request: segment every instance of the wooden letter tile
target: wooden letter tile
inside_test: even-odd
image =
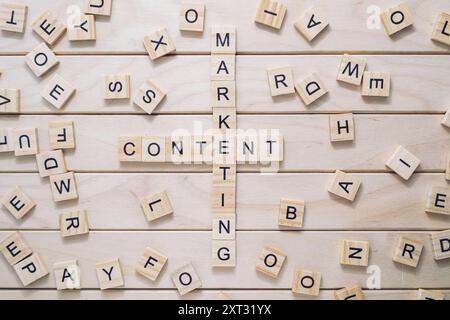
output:
[[[89,225],[88,220],[87,211],[83,209],[84,210],[79,210],[61,213],[59,219],[60,233],[62,237],[68,237],[85,234],[89,233]]]
[[[126,99],[130,98],[130,75],[109,75],[104,77],[104,99]]]
[[[213,215],[212,222],[212,240],[235,240],[236,219],[236,215],[232,213],[229,214],[219,214]]]
[[[236,184],[236,165],[234,164],[222,164],[214,163],[213,166],[213,185],[216,186],[235,186]]]
[[[281,199],[280,202],[279,215],[278,224],[283,227],[302,228],[303,224],[303,219],[305,207],[304,201],[300,200],[285,199]]]
[[[74,128],[73,121],[54,121],[49,123],[49,138],[50,148],[55,150],[56,149],[75,149],[75,141]]]
[[[450,258],[450,230],[446,230],[444,231],[433,233],[431,235],[431,239],[432,243],[433,253],[435,260],[439,260],[446,259]]]
[[[54,201],[57,202],[70,200],[79,198],[78,197],[76,182],[73,172],[67,172],[67,173],[55,175],[50,176],[50,183]]]
[[[263,248],[256,265],[256,270],[260,272],[273,278],[277,278],[280,271],[287,256],[287,254],[278,249],[273,247],[269,245],[263,246]]]
[[[180,16],[179,29],[183,31],[203,32],[204,28],[205,6],[204,4],[196,3],[188,3],[182,2],[180,8]]]
[[[13,3],[0,3],[0,30],[8,31],[12,32],[23,33],[25,29],[26,20],[27,14],[27,6],[25,5]]]
[[[315,272],[306,270],[296,269],[294,275],[292,290],[294,293],[314,296],[318,296],[319,294],[321,278],[321,272]]]
[[[305,105],[309,105],[327,93],[328,91],[320,78],[318,74],[314,73],[300,81],[295,84],[295,88],[297,92],[300,96]]]
[[[392,7],[385,11],[380,14],[380,17],[385,29],[386,33],[390,36],[412,25],[413,24],[413,20],[407,4],[404,2],[396,6]]]
[[[173,163],[177,164],[186,163],[191,163],[192,159],[193,150],[192,145],[192,136],[177,136],[173,135],[175,136],[170,136],[166,138],[166,160]]]
[[[213,139],[212,135],[205,135],[203,136],[192,136],[192,158],[195,163],[203,163],[210,164],[213,160]],[[227,108],[221,108],[222,110]]]
[[[85,0],[84,3],[84,12],[88,14],[98,15],[105,16],[110,16],[111,14],[112,4],[112,0]]]
[[[51,50],[45,43],[41,43],[40,45],[35,48],[26,55],[25,60],[28,66],[37,77],[41,77],[43,75],[53,67],[57,65],[59,62],[55,54]]]
[[[441,214],[450,215],[450,188],[444,187],[436,187],[431,188],[429,192],[425,208],[425,211],[429,213],[434,213]]]
[[[223,80],[226,81],[231,81],[235,80],[235,67],[236,61],[235,63],[236,56],[231,54],[225,54],[221,55],[211,55],[211,60],[210,64],[211,68],[210,80],[215,81]]]
[[[416,300],[444,300],[445,298],[444,294],[438,291],[433,291],[429,290],[419,289],[418,292],[418,299]]]
[[[441,12],[443,13],[440,13],[437,19],[431,38],[434,40],[447,45],[450,46],[450,13],[445,12]]]
[[[145,81],[139,88],[137,93],[134,98],[134,103],[150,115],[153,111],[159,104],[164,98],[166,94],[150,80]]]
[[[330,138],[331,142],[350,141],[354,141],[354,121],[352,113],[348,113],[344,114],[329,115],[330,134]]]
[[[0,113],[19,113],[20,111],[20,90],[18,89],[4,89],[0,88]]]
[[[51,175],[60,174],[67,172],[64,156],[62,150],[54,150],[56,151],[51,151],[40,153],[36,155],[36,159],[40,177],[47,177]]]
[[[220,107],[236,107],[236,89],[235,85],[236,85],[235,81],[211,81],[211,105],[213,108]]]
[[[419,241],[402,236],[399,239],[397,246],[394,253],[393,260],[395,262],[413,267],[417,267],[423,247],[423,242]]]
[[[337,170],[329,186],[328,191],[329,192],[350,201],[354,201],[356,195],[360,186],[361,180],[357,177],[338,170]]]
[[[38,152],[38,147],[37,128],[20,128],[13,130],[14,144],[14,148],[15,156],[36,155]]]
[[[364,96],[389,97],[390,93],[390,73],[384,72],[370,72],[366,71],[363,75],[363,79],[361,89],[361,95]]]
[[[271,27],[275,29],[280,29],[282,25],[287,9],[283,4],[274,1],[266,0],[261,0],[257,12],[255,19],[255,22]]]
[[[345,54],[342,57],[337,77],[337,80],[353,85],[360,86],[363,75],[366,65],[366,59],[356,57]]]
[[[269,69],[267,71],[267,72],[271,96],[275,96],[286,95],[291,94],[295,92],[294,81],[293,77],[292,68],[288,66],[284,67]]]
[[[166,256],[155,250],[149,247],[146,247],[143,255],[139,260],[135,268],[136,272],[145,277],[153,281],[157,279],[167,260],[168,260]]]
[[[445,114],[442,120],[441,119],[441,124],[449,128],[450,128],[450,109],[448,109]]]
[[[213,240],[212,243],[212,264],[211,262],[212,267],[236,267],[236,240]]]
[[[369,254],[369,241],[343,240],[341,244],[340,263],[344,265],[361,266],[368,266]]]
[[[365,298],[360,286],[351,286],[353,287],[348,287],[335,291],[335,299],[338,300],[364,300]]]
[[[36,205],[32,199],[27,195],[23,192],[21,188],[17,186],[6,194],[2,198],[1,202],[15,218],[19,220],[29,212]]]
[[[171,277],[174,284],[178,290],[179,294],[183,296],[184,295],[196,289],[201,287],[201,282],[192,264],[189,263],[181,267],[174,272],[173,272]]]
[[[144,36],[144,45],[152,61],[159,58],[175,51],[176,51],[176,47],[169,34],[166,28],[157,31],[148,36]]]
[[[119,161],[124,162],[131,162],[142,161],[142,136],[134,136],[132,137],[119,137],[118,142],[118,149]]]
[[[295,28],[304,36],[304,38],[310,42],[320,33],[327,27],[329,23],[327,18],[316,8],[312,8],[304,13],[304,14],[298,21],[294,23]]]
[[[259,137],[259,160],[261,163],[278,162],[283,161],[284,155],[284,147],[283,136],[275,130],[275,132],[269,130],[264,133],[261,133]]]
[[[167,193],[167,192],[163,191],[163,192],[146,196],[141,199],[140,202],[143,209],[145,215],[148,221],[152,221],[162,217],[173,213],[173,209]]]
[[[259,161],[259,136],[255,133],[253,134],[238,134],[236,137],[236,159],[238,163],[242,163],[255,164]]]
[[[221,108],[213,108],[213,128],[221,130],[236,129],[236,108],[234,107],[229,107],[225,108],[219,107]]]
[[[42,92],[41,91],[41,96],[54,106],[56,109],[61,109],[75,92],[76,91],[75,87],[59,75],[57,73],[45,86]]]
[[[388,160],[385,165],[391,169],[395,172],[405,180],[408,180],[419,165],[421,161],[406,149],[402,146],[398,146],[393,155]]]
[[[33,253],[33,254],[16,264],[14,268],[19,278],[24,286],[27,286],[32,283],[42,278],[48,274],[47,268],[37,253]]]
[[[76,15],[71,15],[70,20],[68,27],[68,37],[70,41],[96,40],[96,29],[94,15],[89,15],[80,14]]]
[[[233,26],[213,26],[211,32],[211,54],[236,54],[236,28]]]
[[[49,11],[44,11],[32,24],[32,28],[47,44],[51,45],[55,44],[58,39],[64,34],[66,30],[66,26],[60,21],[58,19],[53,13]]]
[[[166,137],[162,136],[158,137],[147,137],[143,136],[142,139],[142,162],[166,162]]]
[[[55,263],[53,267],[55,279],[57,290],[61,290],[80,289],[81,287],[81,276],[79,267],[76,259],[65,261]]]
[[[107,261],[99,262],[95,265],[97,276],[99,283],[101,291],[102,290],[123,286],[124,282],[122,274],[121,266],[118,257]]]
[[[14,151],[13,134],[13,129],[11,128],[0,128],[0,153],[7,152],[12,152]]]
[[[22,237],[19,232],[14,232],[5,237],[0,242],[0,250],[7,261],[12,266],[16,264],[28,256],[32,254],[32,251],[28,245]]]
[[[213,136],[213,162],[217,164],[232,164],[236,163],[236,135],[232,133],[228,133],[232,130],[226,130],[224,134],[217,134]]]
[[[235,186],[217,186],[213,185],[212,192],[212,212],[221,214],[224,213],[235,213],[236,199],[236,190]]]

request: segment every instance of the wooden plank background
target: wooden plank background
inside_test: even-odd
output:
[[[53,203],[48,181],[39,177],[34,157],[15,158],[12,154],[0,153],[0,196],[14,185],[21,185],[38,204],[23,221],[17,221],[2,207],[0,211],[0,238],[18,229],[50,267],[55,262],[76,256],[80,261],[83,289],[78,292],[56,292],[53,274],[29,287],[23,288],[4,259],[0,259],[0,299],[175,299],[179,296],[170,280],[170,272],[187,261],[192,261],[203,283],[202,289],[188,295],[188,299],[213,299],[221,291],[236,299],[306,299],[290,292],[293,270],[297,267],[321,270],[323,279],[319,299],[333,299],[334,289],[353,284],[361,284],[368,299],[416,299],[418,288],[440,289],[450,299],[450,260],[434,261],[428,233],[450,228],[449,216],[424,213],[426,194],[431,186],[449,186],[444,177],[446,156],[450,148],[450,131],[439,124],[450,102],[450,48],[429,40],[438,12],[450,10],[449,0],[407,0],[414,17],[414,26],[389,39],[382,28],[367,28],[373,1],[367,0],[314,1],[278,0],[289,8],[282,29],[276,32],[253,22],[259,0],[226,0],[203,0],[206,5],[205,33],[197,35],[178,31],[179,0],[113,0],[112,17],[96,17],[97,41],[71,44],[66,36],[53,47],[61,64],[38,80],[25,65],[23,56],[42,41],[31,31],[30,23],[47,8],[64,20],[84,1],[8,0],[29,5],[28,22],[24,36],[2,32],[0,36],[0,87],[20,88],[22,92],[22,111],[20,115],[0,115],[0,127],[38,127],[40,150],[48,150],[48,121],[60,119],[74,120],[77,149],[65,152],[69,169],[75,171],[81,199],[59,204]],[[256,165],[238,165],[237,193],[237,267],[226,271],[210,267],[211,235],[211,166],[205,165],[119,163],[116,153],[118,135],[170,135],[172,131],[182,129],[192,133],[212,127],[209,81],[210,26],[236,25],[238,54],[236,60],[238,129],[279,129],[284,136],[285,154],[278,174],[263,176]],[[365,56],[370,71],[389,71],[393,79],[390,98],[362,98],[356,89],[334,81],[342,53],[350,53]],[[309,108],[296,95],[274,98],[270,97],[265,69],[290,64],[297,79],[317,71],[331,92]],[[116,73],[130,73],[132,94],[145,79],[153,79],[169,94],[151,117],[145,114],[129,100],[105,101],[102,96],[102,76]],[[371,245],[370,264],[380,268],[381,290],[369,290],[367,269],[342,267],[338,261],[339,241],[346,238],[367,239]],[[330,20],[330,27],[311,44],[305,41],[293,27],[293,22],[312,4],[318,5]],[[92,231],[88,236],[62,240],[58,230],[58,212],[75,207],[87,208]],[[149,223],[145,220],[136,197],[162,189],[168,189],[175,211],[172,217]],[[354,203],[350,204],[330,195],[325,188],[335,168],[353,172],[363,180],[362,187]],[[53,109],[39,94],[46,81],[57,71],[76,86],[78,92],[62,110]],[[134,266],[145,246],[152,246],[169,255],[169,263],[160,280],[152,283],[134,273]],[[94,268],[95,261],[119,256],[124,266],[125,288],[104,292],[99,291]],[[306,201],[305,227],[300,231],[285,231],[276,224],[280,197],[300,198]],[[391,261],[396,241],[402,233],[425,240],[425,249],[417,270],[402,266]],[[288,259],[278,279],[269,279],[255,272],[254,265],[262,247],[268,242],[288,252]],[[144,35],[161,26],[167,27],[177,46],[177,53],[152,62],[146,54],[142,42]],[[356,138],[353,143],[333,144],[329,143],[328,114],[350,110],[355,113]],[[384,163],[400,143],[423,161],[417,171],[407,183],[384,167]],[[379,0],[376,5],[383,9],[395,4],[390,0]]]

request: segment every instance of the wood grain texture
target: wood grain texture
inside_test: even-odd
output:
[[[39,253],[44,262],[50,266],[55,262],[78,257],[81,270],[81,288],[99,288],[94,268],[95,262],[118,257],[121,262],[126,288],[174,288],[170,276],[172,272],[187,262],[191,261],[202,282],[202,288],[279,289],[291,289],[294,267],[322,271],[322,288],[338,288],[349,283],[358,284],[365,288],[368,275],[365,268],[342,267],[339,263],[339,243],[341,239],[353,238],[369,240],[372,248],[369,264],[378,266],[381,273],[381,289],[402,289],[423,287],[430,288],[450,288],[450,278],[448,274],[450,260],[434,261],[432,254],[431,244],[427,233],[355,232],[291,232],[287,231],[237,232],[237,267],[226,270],[211,268],[211,233],[199,231],[159,232],[153,231],[129,232],[125,231],[91,232],[88,236],[64,241],[57,231],[42,231],[34,232],[27,231],[21,233],[32,249]],[[407,235],[424,241],[424,249],[418,268],[410,268],[392,263],[392,256],[399,234]],[[135,274],[134,267],[145,247],[150,245],[168,257],[166,269],[156,282],[152,282],[147,279]],[[262,247],[269,242],[289,254],[277,279],[271,279],[256,272],[255,264]],[[8,263],[1,258],[0,262],[1,288],[20,288],[19,280]],[[50,276],[31,285],[30,288],[54,288],[55,284],[52,273]],[[0,232],[1,239],[9,232]]]
[[[447,103],[450,99],[450,79],[449,75],[450,63],[448,56],[398,56],[382,55],[363,56],[367,61],[367,70],[391,72],[392,92],[390,98],[376,97],[361,97],[358,87],[337,82],[336,77],[341,59],[341,55],[319,56],[265,56],[236,56],[236,71],[237,109],[238,113],[269,113],[340,112],[347,111],[384,113],[401,112],[437,112],[444,113],[449,107]],[[40,79],[36,78],[24,63],[24,57],[0,57],[0,69],[3,73],[0,86],[22,89],[21,104],[21,113],[144,113],[142,109],[132,103],[134,97],[140,85],[147,79],[154,81],[168,96],[153,112],[157,113],[211,113],[210,98],[210,56],[169,56],[152,63],[148,57],[142,56],[57,56],[60,62],[58,66]],[[316,71],[329,91],[327,95],[308,107],[304,105],[298,94],[271,98],[266,69],[279,67],[284,65],[291,65],[295,80],[299,80]],[[44,86],[56,72],[76,87],[77,92],[63,109],[56,110],[39,95]],[[131,99],[105,100],[103,96],[104,75],[124,73],[131,75]]]
[[[355,115],[355,139],[354,143],[332,144],[329,140],[329,122],[328,115],[244,115],[238,117],[238,128],[246,130],[279,129],[284,139],[284,160],[280,165],[280,171],[333,171],[337,169],[345,171],[388,171],[384,164],[398,145],[402,145],[422,161],[418,170],[430,170],[444,172],[446,163],[446,151],[450,144],[449,129],[440,125],[441,115]],[[119,136],[148,135],[170,135],[174,132],[192,134],[201,128],[205,130],[211,128],[211,116],[105,116],[100,119],[92,116],[6,116],[0,118],[0,127],[38,127],[40,150],[48,150],[48,122],[55,120],[74,120],[77,149],[65,152],[68,170],[101,172],[106,171],[211,171],[211,166],[191,165],[136,163],[119,163],[117,156],[117,141]],[[32,157],[16,158],[10,153],[1,153],[0,171],[36,171],[36,160]],[[240,165],[238,171],[259,170],[257,165]]]
[[[20,185],[38,205],[26,217],[18,222],[4,207],[0,208],[0,229],[25,229],[59,230],[58,219],[59,213],[79,208],[87,209],[91,230],[211,230],[212,217],[210,204],[211,190],[211,174],[172,173],[136,174],[93,174],[81,173],[76,175],[79,195],[79,201],[58,204],[53,202],[50,187],[45,179],[39,178],[37,174],[0,174],[0,195],[5,194],[13,184]],[[424,210],[427,195],[431,186],[447,186],[443,174],[417,174],[407,184],[394,174],[354,174],[362,180],[362,187],[354,203],[350,204],[331,195],[326,190],[326,185],[333,175],[320,173],[264,175],[249,173],[239,173],[237,183],[237,230],[278,230],[278,211],[280,199],[284,197],[303,199],[306,204],[306,211],[303,230],[442,230],[450,228],[450,220],[446,215],[426,214]],[[147,223],[138,200],[140,196],[159,192],[167,189],[174,211],[173,216]]]
[[[219,0],[200,1],[206,3],[205,31],[201,34],[187,34],[179,31],[179,0],[160,1],[156,0],[129,0],[113,2],[111,17],[96,17],[97,40],[93,43],[70,44],[66,35],[58,42],[55,48],[56,52],[77,53],[85,52],[144,53],[143,37],[162,26],[167,28],[177,47],[177,53],[208,53],[210,49],[210,30],[212,25],[234,25],[237,29],[237,52],[272,52],[283,53],[333,51],[411,51],[448,52],[449,48],[430,40],[436,18],[441,11],[449,11],[450,6],[447,0],[409,0],[408,4],[414,17],[414,28],[403,32],[391,40],[385,33],[381,23],[374,29],[367,28],[367,21],[370,15],[367,11],[368,7],[374,5],[374,1],[341,0],[338,8],[333,0],[306,1],[284,0],[283,4],[287,7],[287,13],[281,32],[253,23],[260,0],[247,0],[245,7],[240,0],[223,1]],[[330,22],[329,28],[310,44],[294,29],[294,23],[302,14],[313,5],[318,6]],[[45,8],[51,11],[66,22],[69,15],[78,11],[82,6],[82,0],[68,1],[36,0],[29,6],[28,21],[34,20]],[[29,21],[24,36],[3,34],[0,49],[3,53],[23,53],[28,51],[39,43],[38,37],[32,33]],[[380,0],[375,3],[381,11],[393,5],[391,0]],[[18,3],[25,3],[27,0],[13,0]],[[372,15],[380,12],[375,10]]]

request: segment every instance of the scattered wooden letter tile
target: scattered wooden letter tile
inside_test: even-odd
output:
[[[68,27],[68,37],[70,41],[96,40],[96,31],[95,20],[93,15],[76,14],[71,16],[69,22]]]
[[[225,130],[223,134],[215,134],[213,137],[213,162],[217,164],[232,164],[236,163],[236,135],[230,132],[232,130]]]
[[[134,103],[137,105],[149,114],[152,114],[153,110],[156,108],[166,95],[162,90],[151,81],[147,80],[140,86],[137,93],[134,98]]]
[[[450,128],[450,109],[448,109],[445,114],[442,120],[441,119],[441,124],[449,128]]]
[[[423,242],[419,241],[403,236],[400,236],[399,240],[393,256],[393,261],[399,263],[413,267],[417,267],[423,247]]]
[[[218,186],[235,186],[236,184],[236,164],[222,164],[214,163],[213,166],[213,185]]]
[[[231,81],[235,80],[235,67],[236,61],[235,63],[236,56],[231,54],[224,54],[222,55],[211,55],[211,60],[210,64],[211,68],[210,80],[215,81],[221,81],[219,80],[227,81]]]
[[[14,148],[15,156],[34,155],[38,153],[38,145],[37,128],[19,128],[13,130],[14,144]]]
[[[233,212],[229,214],[217,214],[213,215],[212,222],[212,240],[234,240],[235,238],[236,220],[236,216]]]
[[[441,12],[438,17],[436,23],[434,27],[433,33],[431,38],[434,40],[447,45],[450,46],[450,13],[446,12]]]
[[[49,140],[50,148],[55,150],[56,149],[71,149],[75,148],[75,141],[74,128],[73,121],[54,121],[49,123]]]
[[[151,247],[146,247],[143,254],[139,260],[135,268],[136,272],[149,279],[153,281],[157,279],[167,260],[167,257],[162,254],[154,249],[150,248]]]
[[[15,218],[19,220],[28,213],[31,209],[35,207],[35,203],[28,195],[23,192],[21,188],[17,186],[4,195],[1,202]]]
[[[130,98],[130,75],[121,74],[123,75],[108,75],[104,77],[104,99],[126,99]]]
[[[55,263],[53,266],[55,279],[57,290],[77,289],[81,289],[81,276],[79,267],[76,259],[65,261]]]
[[[271,93],[271,96],[277,96],[291,94],[295,92],[294,81],[293,77],[292,68],[288,66],[284,67],[274,68],[267,70],[268,80]]]
[[[221,107],[219,108],[213,108],[213,128],[223,130],[234,129],[238,128],[236,126],[236,108],[234,107]]]
[[[330,139],[332,142],[349,141],[354,141],[354,121],[352,113],[346,113],[344,114],[335,114],[329,116],[330,134]]]
[[[63,151],[61,150],[53,150],[55,151],[50,151],[37,154],[36,157],[37,164],[40,177],[47,177],[51,175],[60,174],[67,172]]]
[[[233,26],[213,26],[211,32],[211,54],[236,54],[236,28]]]
[[[35,48],[26,55],[25,60],[28,66],[37,77],[41,77],[43,75],[53,67],[58,64],[58,60],[55,54],[51,50],[45,43],[42,43]]]
[[[133,136],[131,137],[119,137],[118,142],[118,149],[119,161],[124,162],[129,162],[142,161],[142,136]]]
[[[369,241],[343,240],[341,244],[340,263],[344,265],[363,266],[368,266],[369,254]]]
[[[183,31],[203,32],[204,28],[205,5],[200,3],[192,3],[182,2],[180,6],[180,16],[179,29]]]
[[[28,256],[32,254],[32,251],[28,245],[22,237],[19,232],[14,232],[3,238],[0,242],[0,250],[7,261],[12,266],[16,264]]]
[[[61,109],[75,92],[76,90],[74,86],[59,75],[57,74],[52,77],[52,78],[44,87],[41,93],[41,96],[58,109]]]
[[[337,77],[337,80],[353,85],[360,86],[363,75],[366,65],[366,59],[356,57],[344,54],[341,60]]]
[[[438,291],[433,291],[429,290],[419,289],[418,292],[418,300],[444,300],[445,298],[444,294]]]
[[[98,15],[105,16],[110,16],[111,14],[112,4],[112,0],[85,0],[84,3],[84,12],[88,14]]]
[[[124,282],[122,274],[121,266],[118,258],[100,262],[95,264],[97,276],[99,283],[101,291],[102,290],[123,286]]]
[[[277,130],[273,131],[269,130],[264,133],[261,133],[259,137],[259,161],[262,163],[279,162],[283,161],[284,155],[284,147],[283,136]]]
[[[50,183],[54,201],[57,202],[75,199],[77,199],[78,195],[76,183],[73,172],[68,172],[62,174],[54,175],[50,176]]]
[[[213,160],[213,139],[212,135],[205,135],[203,136],[192,136],[192,160],[196,163],[205,163],[210,164]],[[222,110],[227,108],[221,108]]]
[[[179,294],[183,296],[184,295],[196,289],[201,287],[201,282],[192,264],[189,263],[173,272],[171,277],[174,284],[178,290]]]
[[[425,210],[426,212],[431,213],[443,214],[450,215],[450,188],[444,187],[436,187],[431,188],[428,194]]]
[[[300,200],[285,199],[281,199],[280,202],[279,215],[278,224],[284,227],[301,228],[303,225],[303,219],[305,207],[304,201]]]
[[[211,103],[210,103],[213,108],[220,107],[236,107],[236,81],[211,81]]]
[[[305,105],[309,105],[327,93],[328,91],[317,73],[314,73],[300,81],[295,84],[295,88],[297,92],[300,96]]]
[[[319,294],[321,278],[321,273],[319,272],[307,271],[309,270],[296,269],[294,275],[292,290],[295,293],[314,296],[318,296]]]
[[[64,34],[66,30],[66,26],[60,21],[58,19],[53,13],[49,11],[44,11],[32,24],[32,28],[47,44],[52,45]]]
[[[236,161],[239,163],[243,163],[256,164],[259,160],[259,137],[256,133],[252,135],[248,134],[238,134],[236,137]]]
[[[283,4],[278,2],[267,0],[261,0],[259,5],[255,19],[255,22],[271,27],[275,29],[280,29],[282,25],[287,9]]]
[[[390,36],[400,31],[413,24],[413,20],[407,4],[404,2],[396,6],[392,7],[385,11],[380,14],[380,17],[385,29],[386,33]]]
[[[301,18],[294,23],[294,25],[298,32],[299,32],[310,42],[320,33],[327,27],[329,23],[327,18],[316,8],[312,8],[305,12]]]
[[[60,233],[62,237],[67,237],[85,234],[89,233],[89,225],[88,220],[87,211],[83,209],[84,210],[78,210],[66,212],[60,214],[59,219]]]
[[[148,221],[152,221],[167,215],[173,214],[173,209],[167,193],[168,192],[164,191],[163,192],[146,196],[141,198],[140,202],[143,209],[145,215]]]
[[[148,36],[144,36],[144,45],[151,59],[154,60],[170,53],[176,51],[176,47],[169,34],[167,29],[163,28],[155,32]]]
[[[236,240],[212,240],[212,260],[211,267],[236,267]]]
[[[12,32],[23,33],[25,28],[27,12],[27,6],[22,4],[12,3],[0,3],[0,30],[8,31]]]
[[[7,152],[12,152],[14,151],[13,134],[13,129],[11,128],[0,128],[0,153]]]
[[[18,89],[4,89],[0,88],[0,113],[19,113],[20,111],[20,90]]]
[[[338,300],[365,300],[364,295],[360,286],[355,285],[355,286],[343,288],[339,290],[335,291],[335,299]]]
[[[33,253],[33,254],[29,256],[23,260],[14,265],[14,268],[19,278],[24,286],[27,286],[32,283],[42,278],[48,274],[47,268],[37,253]]]
[[[276,248],[269,245],[264,246],[256,264],[256,270],[260,272],[273,278],[277,278],[280,271],[287,256],[287,254]]]
[[[144,136],[142,139],[142,162],[166,162],[166,136],[160,136],[158,137],[154,136],[150,137]]]
[[[192,159],[192,136],[179,136],[173,135],[166,138],[166,160],[173,163],[177,164],[186,163],[191,163]]]
[[[408,180],[419,165],[421,161],[406,149],[402,146],[398,146],[394,153],[388,160],[385,165],[391,169],[395,172],[405,180]]]
[[[431,235],[431,239],[433,251],[434,259],[437,260],[447,259],[450,258],[450,230],[446,230],[444,231],[433,233]]]
[[[361,184],[361,180],[357,177],[347,173],[337,170],[329,186],[328,191],[329,192],[350,201],[354,201],[356,195]]]
[[[236,189],[234,185],[230,186],[217,186],[213,185],[212,192],[212,213],[235,213],[236,201]]]
[[[361,96],[369,96],[388,97],[390,94],[390,73],[384,72],[371,72],[367,71],[363,73],[363,78],[361,90]]]

